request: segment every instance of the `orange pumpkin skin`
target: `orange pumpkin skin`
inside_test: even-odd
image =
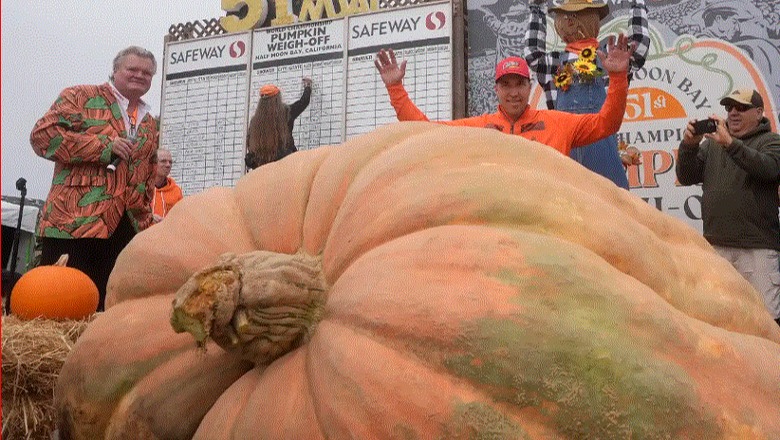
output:
[[[11,312],[22,319],[32,319],[40,317],[48,319],[72,319],[77,320],[86,318],[96,312],[99,299],[99,295],[97,287],[91,279],[83,272],[74,268],[53,265],[36,267],[25,273],[18,281],[12,290],[11,297]]]
[[[420,123],[391,125],[339,146],[301,152],[257,169],[240,180],[235,189],[214,189],[185,199],[163,223],[139,234],[121,254],[109,283],[108,309],[82,335],[62,370],[56,393],[61,432],[76,438],[167,438],[235,439],[450,438],[780,438],[780,332],[751,287],[694,231],[547,147],[488,130],[456,128]],[[249,296],[253,267],[241,266],[259,251],[314,258],[327,286],[305,335],[289,352],[254,367],[241,357],[257,359],[246,339],[219,347],[205,338],[205,356],[188,333],[175,333],[167,320],[193,275],[216,263],[223,253],[236,254],[220,263],[243,276],[226,280]],[[268,308],[289,304],[260,292]],[[205,275],[202,286],[216,283]]]

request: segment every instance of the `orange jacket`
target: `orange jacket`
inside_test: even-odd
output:
[[[158,189],[155,185],[152,201],[153,214],[161,217],[165,217],[172,207],[183,198],[182,192],[180,188],[172,177],[168,176],[166,178],[166,184],[162,187]]]
[[[515,134],[550,146],[568,156],[571,148],[587,145],[617,132],[621,125],[625,110],[628,86],[627,75],[623,72],[615,74],[610,73],[610,83],[605,103],[598,114],[576,114],[553,110],[539,110],[528,107],[514,124],[499,105],[499,112],[450,121],[436,121],[447,125],[496,128],[507,134]],[[397,84],[386,87],[399,121],[429,121],[426,115],[412,102],[402,84]]]
[[[112,235],[123,215],[127,214],[137,232],[152,224],[151,201],[154,173],[153,157],[157,149],[158,135],[156,123],[151,114],[146,114],[139,125],[135,149],[128,160],[121,161],[115,172],[109,172],[106,167],[112,160],[112,143],[114,138],[127,135],[121,111],[109,83],[95,86],[89,85],[66,88],[47,112],[34,126],[30,139],[34,151],[40,156],[55,162],[52,184],[39,225],[39,235],[44,237],[65,238],[107,238]]]

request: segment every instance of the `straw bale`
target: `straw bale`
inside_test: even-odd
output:
[[[11,315],[2,317],[2,439],[49,439],[54,426],[53,394],[58,375],[67,356],[78,338],[85,329],[91,319],[78,321],[69,320],[63,321],[40,319],[25,321]]]

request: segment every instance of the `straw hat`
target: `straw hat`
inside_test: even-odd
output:
[[[579,11],[590,8],[594,8],[598,9],[599,19],[604,19],[609,13],[609,8],[607,4],[603,3],[599,0],[565,0],[558,6],[549,8],[549,12],[568,12],[570,13]]]

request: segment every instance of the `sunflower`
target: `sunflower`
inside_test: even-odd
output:
[[[580,53],[579,58],[581,60],[592,62],[595,61],[596,57],[596,51],[594,47],[588,47],[583,49]]]
[[[572,82],[572,75],[568,71],[564,70],[556,75],[554,78],[554,83],[555,87],[564,91],[568,90]]]
[[[595,64],[591,62],[583,60],[578,60],[573,63],[574,70],[578,73],[581,78],[593,78],[597,72],[597,68]]]

